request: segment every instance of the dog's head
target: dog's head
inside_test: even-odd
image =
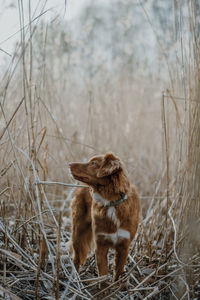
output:
[[[87,163],[76,163],[78,162],[69,163],[69,167],[74,178],[80,181],[92,186],[101,185],[106,185],[111,175],[121,172],[123,168],[120,159],[113,154],[111,153],[106,153],[105,155],[95,156],[90,159]]]

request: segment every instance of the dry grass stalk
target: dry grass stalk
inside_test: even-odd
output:
[[[60,211],[59,218],[58,234],[57,237],[57,245],[56,262],[57,274],[56,279],[56,283],[55,290],[56,300],[59,300],[60,297],[59,296],[60,285],[59,281],[60,275],[60,250],[61,234],[61,230],[62,218],[62,214]]]

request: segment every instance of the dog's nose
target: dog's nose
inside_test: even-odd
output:
[[[67,164],[69,165],[67,166],[71,167],[73,163],[71,162]]]

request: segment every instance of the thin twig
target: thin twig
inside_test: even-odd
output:
[[[34,180],[33,185],[41,185],[39,184],[44,185],[61,185],[71,187],[78,187],[76,188],[81,187],[88,188],[88,186],[86,185],[70,184],[59,182],[42,181],[37,180],[39,181],[35,181]]]
[[[8,127],[12,121],[14,117],[19,109],[24,100],[24,97],[23,97],[19,104],[18,103],[17,107],[14,112],[12,116],[8,122],[7,122],[6,126],[3,131],[0,137],[0,141],[1,140]]]

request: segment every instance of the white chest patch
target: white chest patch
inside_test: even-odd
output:
[[[120,226],[120,222],[117,217],[116,215],[116,211],[115,207],[112,206],[108,208],[107,213],[108,218],[112,220],[113,222],[117,227],[118,229]]]
[[[97,235],[102,236],[107,240],[113,243],[113,245],[115,245],[121,241],[121,240],[126,239],[130,239],[130,232],[126,230],[122,229],[119,228],[115,233],[110,233],[112,234],[106,233],[100,233]]]
[[[126,230],[120,228],[120,220],[117,218],[116,213],[116,208],[112,206],[109,206],[107,210],[107,217],[116,225],[117,229],[115,233],[98,233],[99,236],[103,236],[104,238],[105,239],[110,242],[114,245],[118,244],[121,240],[126,239],[130,239],[130,232]],[[95,194],[94,197],[95,201],[105,206],[109,201],[103,198],[98,194]]]
[[[101,195],[97,193],[93,193],[93,198],[96,203],[100,205],[105,206],[109,204],[109,201],[101,196]]]

